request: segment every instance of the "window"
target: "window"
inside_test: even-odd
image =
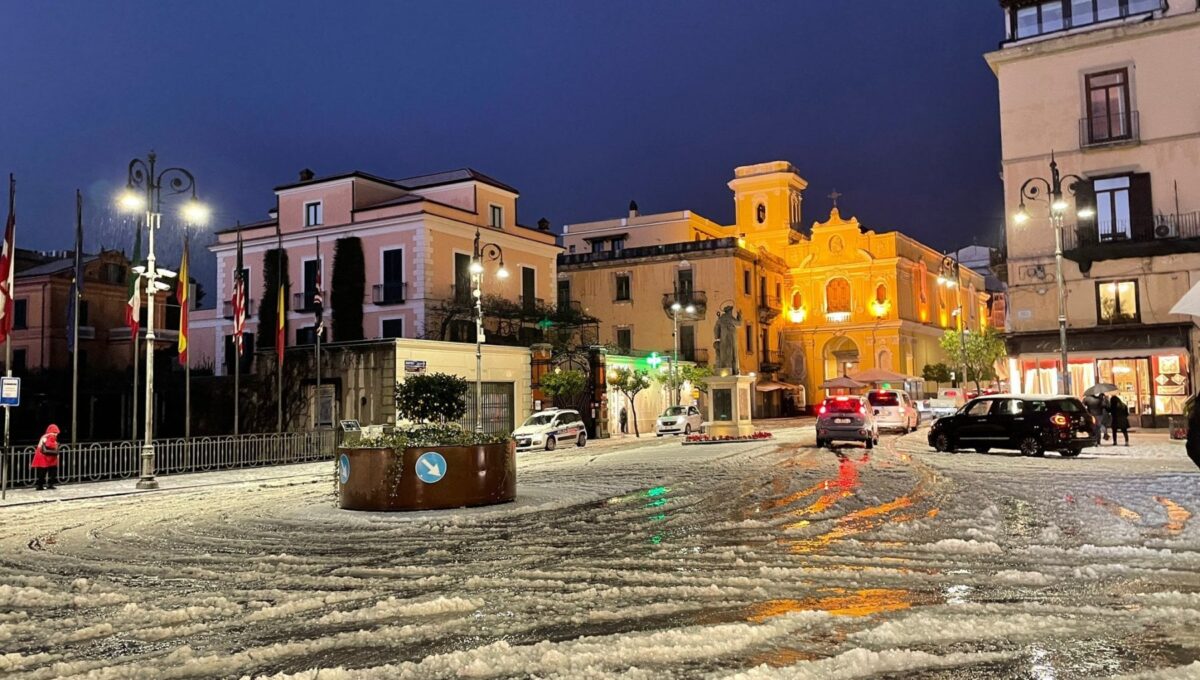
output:
[[[101,272],[101,280],[107,283],[118,284],[126,282],[126,275],[125,268],[119,264],[113,263],[105,263]]]
[[[756,210],[756,219],[759,224],[763,224],[766,219],[766,206],[762,203],[758,203]]]
[[[454,299],[458,302],[465,302],[470,300],[472,283],[470,271],[471,255],[463,253],[454,253]]]
[[[319,260],[314,259],[303,261],[303,296],[299,308],[304,311],[315,309],[313,300],[316,290],[316,285],[320,268],[320,264]]]
[[[15,299],[13,310],[13,330],[23,330],[28,328],[27,321],[28,299]]]
[[[978,417],[987,415],[992,405],[993,400],[979,400],[969,404],[965,410],[966,415]]]
[[[1098,323],[1114,324],[1125,323],[1135,323],[1139,321],[1137,293],[1137,284],[1135,280],[1104,282],[1097,283]]]
[[[887,302],[887,293],[886,284],[880,283],[876,289],[876,302],[881,304]]]
[[[679,328],[679,351],[681,359],[688,361],[695,361],[695,330],[694,326],[688,325],[681,325]]]
[[[564,311],[570,307],[571,293],[570,279],[560,279],[557,283],[557,303],[560,311]]]
[[[618,328],[616,331],[616,343],[619,349],[622,353],[627,354],[632,350],[632,329],[628,328]]]
[[[522,291],[521,296],[523,305],[527,310],[532,309],[536,306],[536,271],[534,268],[521,266],[522,284]]]
[[[595,253],[605,252],[605,248],[606,242],[604,239],[596,239],[591,242],[592,248],[592,252]]]
[[[616,275],[615,280],[615,301],[627,301],[631,300],[631,275],[628,273],[621,273]]]
[[[767,276],[761,276],[760,279],[759,291],[760,299],[760,306],[765,307],[767,306]]]
[[[23,349],[13,349],[12,354],[13,364],[12,369],[14,374],[20,375],[25,373],[27,369],[27,350]]]
[[[625,242],[625,237],[619,237],[612,239],[612,251],[615,253],[619,253],[623,251]]]
[[[754,353],[754,345],[753,326],[747,323],[744,327],[745,340],[746,346],[746,351],[750,353]]]
[[[243,268],[241,271],[242,282],[243,286],[243,294],[246,307],[246,313],[247,317],[252,316],[254,312],[250,309],[251,303],[251,287],[250,268]]]
[[[781,295],[781,283],[776,281],[775,286],[775,296],[776,300],[781,300],[782,296]]]
[[[309,202],[304,204],[305,212],[305,226],[307,227],[323,225],[323,203],[319,202]]]
[[[573,244],[568,247],[568,253],[573,255],[576,251],[576,245]]]
[[[498,229],[503,228],[503,210],[502,206],[492,204],[490,207],[490,226]]]
[[[315,344],[316,338],[316,329],[314,325],[297,329],[296,334],[296,345],[310,345]],[[328,327],[322,329],[321,338],[323,342],[327,341],[328,331]]]
[[[81,299],[79,307],[79,326],[89,326],[89,302]]]
[[[996,405],[996,414],[1001,415],[1014,416],[1023,414],[1024,408],[1024,402],[1019,399],[1009,399],[1005,400],[997,400]]]
[[[745,295],[751,295],[752,293],[751,275],[749,270],[743,270],[743,289]]]
[[[693,273],[691,269],[682,269],[677,272],[676,290],[678,301],[685,305],[692,301],[694,289],[693,282]]]
[[[1130,235],[1130,200],[1129,196],[1130,180],[1128,176],[1103,179],[1098,179],[1093,182],[1096,200],[1096,217],[1098,236],[1101,241],[1128,239]]]
[[[402,317],[392,319],[384,319],[381,324],[381,334],[383,338],[404,338],[403,329],[404,325]]]
[[[849,314],[851,310],[851,291],[849,282],[845,279],[841,278],[835,278],[828,282],[826,288],[826,311],[830,313],[842,313]]]
[[[1132,135],[1128,70],[1123,68],[1099,73],[1090,74],[1085,77],[1087,117],[1086,126],[1089,143],[1095,144],[1124,139],[1129,139]]]
[[[1135,173],[1130,175],[1096,178],[1088,182],[1077,184],[1076,206],[1081,209],[1089,208],[1095,213],[1088,217],[1081,217],[1079,222],[1080,228],[1095,232],[1094,238],[1100,242],[1124,241],[1129,239],[1145,240],[1176,235],[1169,229],[1165,232],[1156,229],[1156,225],[1149,173]]]
[[[1048,0],[1038,3],[1032,3],[1017,9],[1010,17],[1010,33],[1015,40],[1111,20],[1153,12],[1162,8],[1163,0]]]
[[[792,296],[792,300],[791,309],[796,310],[800,310],[803,306],[803,300],[802,295],[800,291],[794,291]]]

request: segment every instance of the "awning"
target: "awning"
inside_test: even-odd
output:
[[[782,382],[767,380],[756,382],[756,389],[761,392],[768,392],[780,390],[798,390],[803,389],[799,386]]]
[[[824,381],[820,386],[821,389],[854,389],[868,386],[865,384],[844,376],[843,376]]]
[[[851,379],[859,382],[868,384],[879,383],[900,383],[917,380],[917,378],[881,368],[871,368],[852,375]]]

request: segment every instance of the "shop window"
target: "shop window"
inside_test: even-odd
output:
[[[1097,283],[1097,304],[1098,322],[1102,324],[1115,324],[1136,323],[1140,321],[1137,292],[1137,282],[1133,280],[1102,282]]]

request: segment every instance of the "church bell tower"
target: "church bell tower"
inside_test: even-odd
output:
[[[753,165],[736,167],[734,179],[727,184],[735,195],[735,223],[737,232],[745,237],[748,247],[762,246],[781,257],[788,244],[800,238],[802,193],[808,184],[793,165],[785,161],[775,161]]]

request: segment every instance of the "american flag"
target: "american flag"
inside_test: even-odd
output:
[[[243,334],[246,316],[245,283],[243,279],[243,258],[242,237],[239,225],[237,245],[237,252],[232,300],[233,320],[234,327],[233,334],[237,352],[239,356],[243,354]]]
[[[312,300],[316,319],[316,334],[318,337],[322,335],[324,326],[323,313],[322,272],[322,263],[319,237],[316,241],[316,256],[317,266],[314,285],[314,291]]]

